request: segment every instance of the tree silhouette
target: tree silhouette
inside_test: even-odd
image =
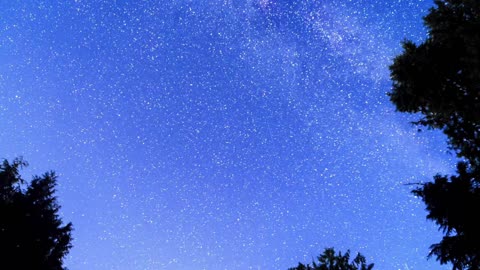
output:
[[[340,251],[336,256],[334,248],[327,248],[318,258],[318,265],[314,260],[311,267],[309,264],[305,265],[301,263],[295,268],[289,268],[289,270],[369,270],[373,269],[374,264],[369,264],[367,265],[365,257],[359,253],[357,255],[351,262],[350,259],[350,253],[349,249],[344,255]]]
[[[15,159],[11,164],[5,159],[0,166],[0,269],[10,270],[17,269],[48,270],[63,270],[63,260],[72,246],[71,241],[72,223],[62,226],[62,221],[58,215],[60,207],[57,203],[55,195],[56,175],[51,171],[40,177],[36,175],[28,185],[20,176],[19,170],[28,164],[21,159]]]
[[[426,208],[429,212],[427,217],[435,222],[445,234],[441,242],[431,246],[431,255],[436,255],[438,260],[443,264],[450,262],[453,264],[453,269],[479,269],[480,264],[480,221],[477,216],[480,204],[480,192],[478,180],[479,178],[478,169],[475,170],[465,162],[460,162],[457,167],[457,176],[446,176],[436,175],[433,182],[425,184],[412,192],[421,197],[426,204]]]
[[[424,19],[430,34],[425,42],[417,46],[412,41],[405,41],[403,45],[404,53],[396,57],[393,64],[390,68],[393,81],[393,89],[389,94],[392,101],[400,112],[421,113],[422,118],[416,123],[430,128],[440,129],[447,135],[450,145],[459,155],[478,164],[480,155],[480,136],[479,132],[480,112],[480,2],[476,0],[456,0],[442,1],[436,0],[436,5]]]
[[[435,176],[434,181],[419,186],[413,193],[421,197],[425,204],[428,212],[427,218],[433,220],[445,234],[441,242],[433,245],[430,255],[435,255],[442,264],[453,263],[453,269],[480,269],[480,223],[475,219],[480,209],[480,0],[435,0],[435,6],[424,19],[425,24],[428,29],[428,38],[419,46],[408,40],[403,43],[404,52],[395,58],[390,68],[393,85],[392,90],[389,94],[391,100],[396,106],[398,111],[418,114],[422,117],[415,124],[432,129],[438,129],[447,135],[449,146],[462,160],[457,166],[457,176]]]

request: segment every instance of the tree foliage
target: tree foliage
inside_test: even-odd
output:
[[[34,176],[32,181],[28,184],[20,177],[19,170],[28,164],[21,159],[15,159],[11,164],[5,159],[0,166],[0,269],[64,270],[63,260],[72,246],[71,241],[72,223],[63,225],[58,213],[60,208],[54,195],[57,176],[52,171],[40,176]]]
[[[480,135],[479,131],[480,113],[480,2],[476,0],[458,0],[442,1],[436,0],[436,5],[424,19],[429,32],[428,38],[424,43],[417,45],[410,41],[403,42],[404,53],[396,57],[393,64],[390,68],[393,82],[393,89],[389,94],[392,101],[400,112],[421,113],[422,117],[417,123],[426,127],[440,129],[447,135],[451,146],[460,156],[478,162],[480,155]]]
[[[367,264],[364,256],[359,253],[357,255],[353,260],[350,260],[350,253],[349,249],[344,255],[340,251],[336,255],[334,248],[327,248],[318,258],[318,264],[313,260],[311,267],[310,264],[305,265],[300,262],[297,267],[293,268],[289,268],[289,270],[369,270],[373,269],[374,264]]]
[[[442,264],[448,263],[452,263],[454,269],[480,269],[480,221],[478,218],[478,212],[480,208],[480,193],[479,182],[480,176],[477,171],[464,162],[460,162],[457,167],[457,175],[449,176],[436,175],[433,182],[427,183],[412,192],[421,197],[425,203],[428,213],[427,218],[433,220],[445,234],[441,242],[431,246],[431,251],[430,255],[435,255]]]
[[[480,269],[480,223],[476,220],[480,207],[480,29],[480,0],[436,0],[435,5],[424,19],[428,32],[428,38],[418,46],[409,40],[403,43],[404,52],[395,58],[393,63],[390,67],[393,87],[389,95],[391,100],[400,112],[417,113],[421,117],[415,124],[439,130],[446,134],[450,147],[462,161],[458,163],[457,175],[449,176],[435,175],[434,181],[420,186],[413,192],[422,198],[429,213],[427,218],[432,220],[445,232],[441,242],[433,245],[431,255],[435,255],[442,264],[452,263],[454,269]]]

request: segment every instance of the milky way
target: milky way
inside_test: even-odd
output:
[[[433,259],[427,262],[428,247],[441,237],[433,223],[425,220],[426,213],[420,200],[411,196],[409,183],[427,181],[435,174],[453,171],[454,158],[446,153],[445,138],[440,134],[427,131],[420,133],[408,123],[416,118],[396,113],[386,94],[390,89],[388,65],[401,50],[400,42],[406,38],[419,42],[427,35],[421,20],[433,3],[419,0],[382,1],[213,0],[209,1],[76,1],[0,1],[0,157],[10,159],[22,155],[32,165],[22,173],[26,177],[53,169],[60,175],[58,193],[64,220],[74,223],[74,246],[66,261],[68,269],[284,269],[309,261],[326,247],[363,253],[379,269],[430,269],[438,265]]]

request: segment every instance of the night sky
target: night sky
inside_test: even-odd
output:
[[[427,35],[421,19],[432,5],[432,1],[406,0],[207,0],[203,1],[183,0],[97,0],[40,1],[0,0],[0,158],[24,157],[31,165],[23,171],[24,179],[54,169],[60,176],[57,190],[63,219],[74,224],[74,245],[65,263],[70,270],[217,269],[285,269],[310,261],[327,247],[361,253],[380,270],[413,270],[442,269],[434,259],[426,260],[430,245],[439,241],[441,235],[434,224],[427,220],[423,203],[412,195],[408,183],[429,181],[434,174],[454,171],[455,159],[447,150],[444,135],[430,131],[419,132],[408,122],[418,118],[396,112],[386,95],[391,87],[388,68],[394,56],[401,53],[400,42],[407,38],[420,43]]]

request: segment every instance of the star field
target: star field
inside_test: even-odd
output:
[[[390,88],[388,65],[401,50],[400,42],[406,38],[420,42],[426,35],[421,19],[432,5],[431,1],[406,0],[392,1],[249,0],[169,1],[35,1],[0,1],[0,157],[10,159],[22,155],[32,165],[23,172],[24,178],[53,169],[60,175],[58,193],[64,221],[73,221],[74,246],[66,261],[68,269],[287,269],[301,261],[307,263],[327,247],[361,253],[379,269],[441,269],[434,260],[427,261],[428,247],[440,238],[435,226],[425,219],[424,205],[410,194],[409,182],[429,181],[434,174],[452,172],[455,159],[446,153],[445,137],[432,131],[419,132],[408,123],[415,117],[396,113],[386,94]]]

